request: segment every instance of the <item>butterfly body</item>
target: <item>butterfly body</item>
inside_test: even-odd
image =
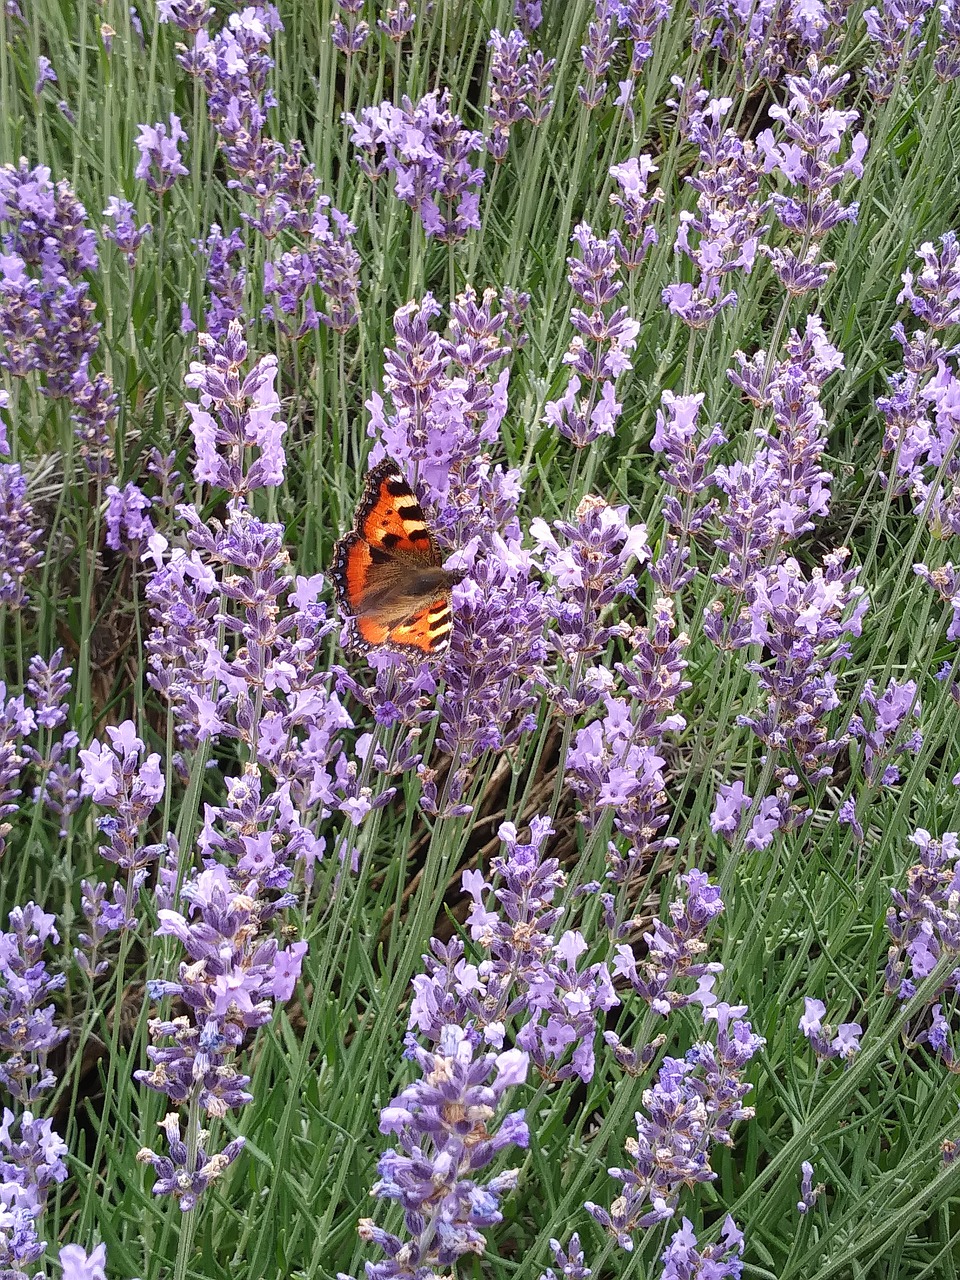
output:
[[[463,573],[443,569],[440,549],[413,491],[395,462],[386,458],[369,472],[355,518],[354,528],[335,543],[331,574],[339,610],[350,619],[353,642],[363,650],[378,647],[433,657],[447,648],[452,627],[451,588],[463,579]]]

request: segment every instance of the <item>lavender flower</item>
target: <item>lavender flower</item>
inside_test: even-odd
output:
[[[129,202],[114,196],[110,196],[103,216],[114,220],[114,226],[103,225],[102,230],[104,235],[115,243],[120,251],[125,255],[128,264],[132,269],[136,264],[136,254],[142,240],[152,229],[149,222],[137,227],[135,207]]]
[[[934,72],[939,82],[947,82],[960,78],[960,17],[955,0],[946,0],[938,6],[940,20],[938,44],[934,62]]]
[[[0,1051],[6,1056],[0,1064],[0,1083],[23,1105],[28,1107],[56,1082],[46,1064],[49,1053],[67,1037],[68,1030],[56,1026],[54,1005],[45,1001],[65,984],[65,975],[49,975],[43,955],[46,941],[60,942],[54,916],[44,912],[31,901],[24,908],[13,908],[9,916],[9,932],[0,934]],[[31,1125],[25,1112],[23,1123]]]
[[[141,836],[150,814],[162,798],[165,784],[158,753],[146,754],[145,744],[137,735],[133,721],[125,721],[118,727],[108,726],[109,746],[95,739],[87,750],[80,750],[82,794],[91,796],[97,805],[114,811],[114,816],[100,818],[96,824],[109,843],[100,847],[101,856],[130,872],[146,867],[166,851],[162,845],[142,843]]]
[[[664,1265],[660,1280],[738,1280],[742,1273],[743,1236],[729,1214],[725,1217],[720,1242],[700,1249],[691,1222],[683,1217],[681,1228],[675,1232],[661,1258]]]
[[[363,0],[336,0],[337,14],[331,24],[333,45],[349,58],[362,50],[368,38],[370,30],[369,25],[359,17],[363,10]]]
[[[110,469],[110,428],[117,413],[116,398],[104,373],[91,373],[90,362],[98,347],[99,325],[92,319],[95,307],[81,274],[97,266],[95,236],[87,224],[87,214],[67,182],[50,183],[50,170],[40,166],[30,171],[24,158],[17,167],[5,166],[0,170],[0,220],[6,223],[5,252],[0,261],[0,365],[19,378],[35,372],[42,376],[41,393],[53,399],[65,398],[73,404],[81,455],[91,472],[105,475]]]
[[[595,0],[594,20],[588,25],[587,42],[580,50],[587,82],[578,86],[577,92],[580,100],[589,111],[599,106],[606,95],[607,87],[606,75],[619,42],[613,34],[615,29],[614,6],[607,0]]]
[[[37,59],[37,75],[34,87],[34,94],[37,98],[40,96],[46,83],[56,84],[58,80],[56,73],[53,70],[49,59],[41,54]]]
[[[636,993],[660,1016],[666,1017],[674,1010],[696,1003],[705,1009],[717,1001],[710,993],[716,976],[724,970],[721,964],[701,960],[707,949],[706,935],[712,923],[725,910],[719,891],[702,872],[694,871],[679,877],[685,893],[669,905],[669,925],[654,916],[651,932],[643,933],[648,953],[639,965],[630,945],[620,944],[615,949],[614,973],[628,980]],[[677,982],[695,980],[696,989],[685,992],[677,988]]]
[[[208,4],[206,0],[157,0],[157,18],[160,23],[172,23],[184,31],[195,34],[206,27],[215,14],[214,8]]]
[[[629,318],[625,306],[610,312],[609,307],[622,287],[622,282],[616,279],[618,240],[597,238],[587,224],[578,224],[571,237],[580,251],[580,256],[568,258],[568,278],[576,297],[585,306],[572,308],[570,318],[576,333],[562,361],[574,371],[563,397],[545,404],[544,420],[582,449],[603,434],[613,435],[623,406],[615,400],[615,379],[632,368],[628,355],[633,351],[640,328],[637,322]],[[587,396],[579,398],[583,380],[587,383]]]
[[[933,5],[933,0],[883,0],[881,9],[874,7],[866,9],[863,14],[868,38],[877,48],[877,57],[874,63],[864,68],[868,90],[879,101],[884,101],[890,97],[908,69],[925,46],[925,41],[918,40],[924,18]]]
[[[286,460],[281,441],[287,426],[276,418],[281,406],[274,386],[277,370],[276,356],[265,356],[244,376],[241,371],[249,353],[240,322],[232,319],[222,343],[204,333],[197,338],[204,360],[192,362],[185,384],[200,393],[201,404],[188,403],[197,457],[195,476],[198,481],[213,484],[238,497],[258,487],[275,486],[281,482]],[[260,455],[247,467],[246,452],[253,445]]]
[[[203,247],[207,257],[206,278],[209,300],[204,320],[204,329],[212,338],[223,341],[231,322],[242,320],[244,307],[246,273],[242,263],[245,246],[240,229],[234,229],[228,236],[224,236],[218,224],[213,223]],[[235,259],[240,259],[240,264],[235,266]]]
[[[121,492],[115,485],[108,485],[105,492],[107,500],[105,518],[107,546],[115,551],[122,551],[135,558],[139,556],[142,544],[155,534],[154,526],[147,512],[151,509],[152,503],[135,484],[129,482]]]
[[[758,197],[761,168],[753,143],[744,143],[732,129],[724,129],[721,123],[733,105],[731,98],[711,99],[703,109],[695,105],[687,112],[683,130],[699,147],[701,167],[688,181],[697,192],[697,212],[681,211],[674,250],[692,260],[699,277],[695,284],[681,283],[666,286],[661,296],[670,311],[692,328],[704,328],[722,309],[737,304],[736,291],[724,289],[728,274],[739,269],[749,275],[754,266],[760,237],[767,228],[759,224],[769,204]]]
[[[626,507],[610,507],[603,499],[589,495],[578,504],[574,521],[555,521],[554,533],[541,517],[531,521],[530,532],[543,556],[544,571],[554,580],[559,600],[556,612],[557,624],[548,641],[566,663],[599,653],[620,629],[601,626],[601,615],[618,595],[632,595],[636,585],[635,578],[623,571],[632,560],[645,561],[648,556],[646,527],[642,524],[629,526]],[[586,701],[562,684],[553,689],[562,707],[567,696],[572,697],[578,711],[599,700],[599,688],[585,693]]]
[[[815,1187],[813,1183],[814,1173],[814,1166],[808,1161],[803,1161],[801,1165],[802,1178],[801,1183],[801,1198],[797,1205],[797,1212],[804,1217],[815,1205],[819,1195],[824,1189],[822,1183]]]
[[[619,235],[616,242],[621,265],[628,273],[637,270],[642,263],[650,246],[658,243],[658,233],[650,222],[657,208],[663,201],[663,193],[659,188],[648,196],[648,180],[657,169],[650,156],[642,154],[610,167],[610,174],[618,184],[619,190],[610,194],[610,203],[622,210],[627,243]]]
[[[738,89],[760,80],[775,81],[785,72],[795,71],[811,53],[825,58],[834,55],[839,48],[849,7],[844,0],[799,0],[795,3],[779,3],[775,0],[756,0],[748,5],[731,5],[710,0],[691,0],[694,21],[693,48],[699,50],[708,47],[719,50],[726,59],[736,64]]]
[[[901,684],[893,678],[882,695],[877,696],[873,680],[868,680],[861,695],[860,706],[870,712],[871,729],[861,713],[850,720],[850,732],[864,743],[864,765],[869,782],[873,785],[893,786],[899,781],[900,772],[889,760],[895,751],[917,753],[922,745],[923,739],[918,729],[908,734],[896,746],[889,740],[898,738],[903,721],[909,716],[916,720],[920,718],[920,703],[916,696],[917,686],[913,680]]]
[[[415,104],[405,95],[399,108],[386,101],[378,107],[363,108],[359,121],[349,112],[344,118],[351,127],[353,145],[363,151],[359,167],[373,179],[388,171],[395,174],[395,194],[418,213],[427,235],[446,242],[462,239],[469,229],[479,229],[479,202],[484,173],[471,162],[471,156],[483,149],[483,137],[479,132],[465,129],[461,118],[450,111],[450,93],[433,91]]]
[[[885,990],[903,1000],[913,998],[919,984],[932,973],[943,956],[957,956],[960,952],[960,932],[955,905],[960,873],[960,846],[956,832],[945,832],[939,840],[923,829],[918,829],[909,839],[919,851],[919,862],[907,870],[907,891],[891,890],[893,905],[887,910],[886,923],[892,940],[885,973]],[[923,1017],[930,1015],[926,1028],[911,1034],[916,1044],[928,1043],[950,1069],[954,1067],[955,1055],[950,1039],[950,1023],[943,1010],[953,1008],[960,979],[960,972],[955,969],[946,975]]]
[[[592,1273],[590,1268],[585,1266],[585,1258],[578,1233],[573,1233],[565,1249],[557,1240],[551,1239],[550,1244],[560,1275],[565,1280],[588,1280]],[[557,1274],[551,1267],[541,1274],[539,1280],[558,1280]]]
[[[61,1280],[106,1280],[105,1264],[106,1260],[106,1247],[102,1242],[88,1254],[80,1245],[69,1244],[60,1249],[58,1257],[64,1273]]]
[[[0,603],[20,610],[30,601],[24,584],[43,562],[45,553],[37,547],[44,537],[44,530],[34,525],[34,509],[27,497],[27,481],[18,464],[0,464]]]
[[[188,140],[178,116],[171,112],[169,116],[169,135],[163,121],[152,125],[139,125],[140,134],[135,144],[141,155],[134,174],[138,179],[145,180],[150,190],[160,195],[170,190],[178,177],[189,174],[189,170],[183,165],[178,145]]]
[[[861,131],[853,136],[849,158],[836,163],[846,135],[858,116],[858,112],[838,110],[834,105],[850,76],[837,74],[837,67],[821,65],[813,54],[808,61],[808,75],[788,75],[789,105],[771,107],[770,116],[782,122],[788,142],[778,143],[769,129],[758,134],[757,145],[764,156],[764,172],[778,171],[798,192],[797,196],[776,194],[771,198],[781,226],[803,238],[803,251],[799,254],[790,247],[764,249],[779,280],[789,294],[800,294],[822,286],[835,265],[819,259],[819,243],[829,230],[845,221],[857,221],[858,204],[843,205],[833,194],[849,175],[861,178],[868,141]]]
[[[268,890],[269,873],[258,867],[259,879],[251,879],[239,865],[234,876],[212,860],[200,874],[186,881],[180,893],[184,911],[160,909],[158,935],[174,937],[182,944],[186,958],[180,961],[177,980],[153,980],[147,988],[154,1001],[173,995],[186,1005],[189,1013],[169,1020],[154,1018],[147,1024],[153,1044],[146,1050],[153,1069],[133,1073],[137,1081],[197,1113],[219,1117],[250,1102],[249,1079],[232,1064],[249,1031],[271,1020],[274,1000],[289,998],[307,947],[296,943],[284,953],[264,929],[273,918],[295,901],[294,895]],[[171,1111],[161,1123],[167,1139],[167,1156],[144,1148],[137,1159],[153,1165],[158,1175],[152,1191],[157,1195],[172,1194],[185,1213],[241,1153],[245,1139],[235,1139],[213,1155],[198,1141],[183,1142],[177,1113]]]
[[[823,1024],[822,1020],[826,1012],[826,1005],[818,999],[807,997],[804,1000],[804,1014],[799,1021],[799,1029],[807,1039],[817,1056],[822,1059],[841,1058],[849,1062],[860,1049],[859,1040],[863,1033],[862,1028],[859,1023],[845,1023],[837,1025],[835,1037],[831,1026]]]
[[[705,1010],[704,1018],[717,1024],[717,1047],[706,1041],[694,1045],[683,1059],[664,1058],[654,1085],[641,1094],[645,1112],[636,1113],[638,1136],[625,1144],[632,1167],[609,1169],[611,1176],[623,1184],[624,1191],[607,1210],[589,1201],[585,1207],[626,1252],[634,1249],[633,1233],[658,1225],[674,1215],[680,1188],[715,1179],[709,1160],[710,1146],[729,1143],[732,1124],[753,1115],[753,1109],[741,1104],[751,1086],[742,1082],[740,1073],[765,1042],[742,1017],[746,1007],[717,1004]]]
[[[374,1197],[398,1201],[403,1208],[407,1240],[378,1228],[372,1219],[360,1219],[360,1238],[377,1244],[387,1254],[387,1261],[367,1265],[367,1275],[387,1280],[410,1280],[450,1265],[465,1254],[484,1254],[487,1242],[481,1229],[501,1222],[500,1200],[515,1187],[520,1170],[510,1169],[483,1183],[474,1176],[510,1145],[525,1148],[530,1140],[522,1109],[503,1115],[496,1131],[491,1124],[507,1092],[526,1081],[527,1056],[518,1050],[478,1055],[464,1029],[451,1024],[443,1028],[434,1052],[410,1043],[410,1055],[422,1071],[422,1078],[407,1087],[380,1114],[380,1132],[396,1135],[397,1147],[386,1150],[378,1162],[379,1179],[371,1191]]]
[[[395,7],[387,7],[385,18],[377,20],[377,28],[392,41],[398,45],[412,32],[416,19],[416,15],[407,0],[399,0]]]
[[[535,52],[520,60],[530,46],[520,30],[514,30],[504,36],[494,28],[487,45],[491,51],[489,88],[490,98],[487,114],[492,126],[486,145],[495,162],[499,164],[505,159],[512,125],[521,122],[542,123],[549,112],[549,78],[555,65],[555,60],[544,61],[542,54]]]

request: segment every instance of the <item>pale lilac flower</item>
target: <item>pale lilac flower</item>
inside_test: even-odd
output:
[[[135,208],[130,202],[111,195],[102,216],[113,219],[113,226],[104,225],[102,229],[104,236],[113,241],[125,256],[128,264],[131,268],[135,266],[137,250],[144,237],[152,231],[151,224],[137,225]]]
[[[743,1236],[728,1213],[725,1217],[720,1241],[715,1245],[699,1246],[691,1221],[684,1217],[680,1229],[674,1233],[667,1248],[660,1257],[664,1265],[659,1280],[738,1280],[742,1273]]]
[[[169,135],[163,121],[151,126],[142,124],[138,126],[140,133],[136,143],[140,156],[135,172],[137,179],[145,180],[150,190],[161,195],[171,188],[178,177],[189,174],[189,170],[183,165],[179,148],[179,144],[188,140],[178,116],[171,112],[169,116]]]
[[[56,84],[58,80],[56,73],[53,70],[49,59],[41,54],[37,60],[37,75],[34,87],[34,94],[38,97],[40,96],[46,83]]]
[[[500,1201],[516,1185],[519,1169],[509,1169],[482,1183],[475,1175],[509,1146],[527,1147],[529,1136],[523,1110],[503,1113],[494,1128],[494,1117],[511,1090],[526,1081],[528,1057],[518,1050],[479,1054],[467,1033],[456,1025],[443,1026],[434,1050],[424,1050],[411,1040],[407,1051],[423,1073],[380,1112],[380,1132],[393,1135],[398,1145],[385,1151],[378,1163],[379,1178],[371,1192],[378,1199],[397,1200],[403,1207],[405,1237],[387,1232],[365,1217],[359,1224],[360,1238],[378,1245],[390,1261],[368,1265],[367,1275],[431,1275],[465,1255],[484,1254],[487,1244],[482,1230],[501,1221]]]
[[[369,36],[370,31],[369,24],[359,16],[363,12],[364,0],[336,0],[336,14],[331,23],[331,39],[335,47],[349,58],[362,50]]]
[[[870,7],[862,13],[868,39],[876,47],[877,55],[874,62],[864,68],[868,90],[878,102],[888,99],[925,46],[925,41],[917,39],[921,32],[924,18],[932,7],[934,0],[883,0],[880,8]]]
[[[796,1207],[800,1215],[806,1215],[815,1205],[818,1197],[823,1188],[822,1184],[814,1187],[813,1183],[814,1173],[814,1166],[808,1161],[803,1161],[801,1165],[802,1180],[801,1185],[801,1198]]]
[[[558,1240],[551,1239],[550,1246],[558,1272],[551,1268],[546,1269],[538,1280],[588,1280],[592,1273],[590,1268],[585,1265],[585,1257],[578,1233],[574,1233],[570,1238],[565,1249]]]
[[[58,1257],[63,1270],[62,1280],[106,1280],[105,1264],[106,1260],[106,1246],[101,1242],[89,1254],[79,1245],[69,1244],[60,1249]]]
[[[626,233],[626,244],[621,236],[616,241],[621,265],[629,272],[637,270],[642,263],[650,246],[658,243],[658,234],[655,227],[650,224],[658,206],[663,203],[663,192],[658,188],[648,195],[648,180],[658,168],[649,155],[642,154],[610,167],[610,173],[620,189],[610,194],[610,203],[621,209]]]

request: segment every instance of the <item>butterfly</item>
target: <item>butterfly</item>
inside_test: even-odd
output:
[[[428,525],[418,499],[395,461],[386,457],[368,473],[354,521],[354,527],[335,543],[330,572],[339,611],[350,620],[352,642],[361,650],[380,648],[432,657],[441,654],[448,646],[453,624],[450,589],[462,580],[464,572],[444,570],[438,540]]]

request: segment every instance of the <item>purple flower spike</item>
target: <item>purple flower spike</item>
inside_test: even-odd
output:
[[[765,1042],[742,1017],[747,1008],[718,1004],[705,1010],[705,1021],[717,1023],[717,1047],[706,1041],[694,1045],[682,1060],[666,1056],[660,1067],[655,1084],[642,1092],[643,1111],[636,1113],[638,1135],[625,1144],[632,1166],[609,1169],[611,1176],[623,1184],[623,1192],[607,1210],[590,1201],[584,1206],[626,1252],[634,1250],[634,1233],[659,1225],[673,1217],[681,1188],[716,1178],[708,1160],[711,1144],[730,1144],[733,1123],[753,1116],[753,1108],[741,1105],[751,1086],[742,1082],[740,1074]],[[739,1235],[731,1223],[730,1243],[738,1248]]]
[[[650,223],[663,199],[663,193],[659,188],[648,195],[648,180],[657,169],[650,156],[642,154],[610,167],[610,174],[618,184],[619,190],[611,194],[610,203],[622,210],[627,243],[619,236],[616,242],[621,265],[629,272],[637,270],[642,263],[649,248],[658,242],[658,233]]]
[[[872,7],[865,10],[863,16],[868,38],[877,48],[876,62],[864,68],[868,89],[875,99],[882,102],[891,97],[898,84],[906,78],[905,74],[925,46],[925,41],[917,39],[921,32],[924,18],[933,6],[934,0],[884,0],[880,8]]]
[[[960,78],[960,10],[955,0],[946,0],[938,6],[940,23],[937,49],[934,64],[935,76],[942,82],[948,82]]]
[[[700,1248],[691,1223],[687,1218],[683,1218],[681,1228],[674,1233],[666,1250],[660,1257],[664,1265],[659,1280],[738,1280],[742,1273],[743,1236],[728,1214],[724,1221],[721,1239],[718,1243]]]
[[[94,1248],[89,1255],[80,1245],[69,1244],[61,1248],[58,1255],[63,1272],[62,1280],[106,1280],[105,1266],[106,1262],[106,1246],[101,1243]]]
[[[716,1000],[710,993],[716,976],[724,970],[721,964],[701,960],[707,948],[706,934],[712,923],[725,909],[718,890],[702,872],[694,871],[680,877],[685,895],[669,905],[669,925],[654,916],[652,932],[643,934],[648,947],[646,958],[638,965],[631,946],[617,945],[613,973],[627,979],[637,994],[659,1015],[666,1017],[674,1010],[696,1003],[706,1008]],[[677,982],[691,979],[697,983],[695,990],[685,992],[677,989]]]
[[[278,360],[272,355],[261,358],[246,375],[241,371],[249,353],[240,322],[232,319],[222,342],[205,333],[197,339],[204,359],[192,362],[185,383],[200,394],[200,403],[188,403],[197,459],[193,472],[198,482],[213,484],[239,497],[254,489],[282,483],[286,460],[281,441],[287,425],[277,419],[281,405],[274,386]],[[251,446],[259,450],[258,457],[247,465]]]
[[[332,32],[331,39],[335,47],[349,58],[362,50],[370,34],[369,24],[359,16],[363,11],[364,0],[336,0],[337,13],[331,24]]]
[[[379,107],[364,108],[359,119],[348,113],[344,118],[352,129],[351,140],[362,153],[359,159],[361,169],[374,180],[387,171],[395,174],[395,195],[418,213],[427,235],[443,241],[461,240],[470,229],[479,229],[479,202],[484,173],[470,159],[484,148],[482,133],[465,129],[461,119],[450,111],[450,93],[433,91],[415,104],[405,95],[400,108],[384,101]]]
[[[517,1049],[476,1055],[475,1047],[463,1028],[449,1024],[443,1028],[432,1052],[410,1043],[409,1055],[419,1067],[423,1077],[407,1087],[380,1112],[380,1131],[395,1136],[397,1145],[383,1153],[378,1163],[379,1178],[371,1191],[376,1198],[398,1201],[403,1209],[407,1239],[379,1229],[371,1219],[360,1219],[359,1236],[379,1246],[387,1256],[383,1262],[367,1265],[367,1275],[384,1279],[433,1274],[437,1268],[448,1269],[462,1256],[485,1253],[486,1241],[482,1229],[502,1221],[501,1198],[515,1187],[519,1169],[506,1170],[485,1183],[475,1176],[509,1146],[527,1147],[529,1138],[523,1110],[504,1113],[495,1129],[492,1120],[508,1092],[526,1082],[528,1056]]]
[[[416,15],[407,0],[398,0],[396,6],[387,8],[385,18],[377,20],[377,28],[392,41],[396,44],[400,44],[412,31],[416,21]]]
[[[136,264],[137,251],[144,237],[152,231],[151,224],[137,225],[135,208],[130,202],[111,195],[102,216],[113,220],[113,226],[104,225],[102,229],[105,237],[113,241],[125,256],[129,267],[133,268]]]
[[[862,1027],[856,1023],[838,1024],[836,1037],[832,1027],[823,1023],[826,1007],[822,1001],[807,997],[804,1001],[804,1014],[799,1021],[799,1029],[807,1039],[819,1059],[840,1058],[848,1062],[859,1052]]]
[[[150,190],[161,195],[169,190],[179,176],[187,175],[189,171],[182,163],[179,144],[187,141],[187,136],[181,125],[180,118],[171,112],[169,118],[169,136],[166,127],[161,121],[154,125],[139,125],[140,134],[135,144],[141,155],[134,174],[137,178],[145,181]]]
[[[585,1256],[581,1246],[579,1234],[573,1233],[565,1249],[557,1240],[551,1240],[550,1245],[556,1265],[559,1269],[559,1275],[550,1267],[540,1275],[540,1280],[588,1280],[592,1273],[590,1268],[585,1265]]]
[[[581,449],[597,440],[601,434],[613,435],[623,406],[615,399],[615,384],[620,375],[633,369],[629,357],[636,345],[641,325],[629,318],[626,307],[610,308],[623,286],[618,278],[618,250],[622,245],[617,235],[601,240],[586,223],[575,228],[571,238],[579,252],[567,259],[568,279],[577,300],[584,305],[572,307],[570,318],[575,335],[563,357],[563,363],[573,371],[564,397],[544,405],[544,420]],[[585,382],[587,395],[578,396]]]
[[[497,164],[505,159],[512,125],[521,122],[540,124],[545,120],[550,110],[549,94],[551,87],[548,81],[556,64],[554,59],[546,60],[537,51],[524,57],[529,43],[518,29],[504,36],[494,28],[487,43],[491,51],[490,68],[490,101],[487,113],[493,129],[485,145]]]
[[[10,932],[0,934],[0,1051],[5,1057],[0,1063],[0,1082],[23,1106],[30,1106],[43,1092],[54,1086],[55,1080],[46,1065],[48,1054],[68,1036],[68,1029],[56,1027],[54,1005],[45,1001],[65,985],[65,974],[49,975],[43,956],[46,941],[59,942],[54,916],[47,914],[32,902],[21,908],[15,908],[9,915]],[[23,1123],[28,1124],[25,1113]]]
[[[861,178],[868,140],[861,131],[850,138],[850,152],[846,160],[838,160],[849,130],[859,117],[855,110],[840,110],[834,105],[848,81],[849,75],[838,75],[835,66],[821,65],[815,55],[808,59],[808,75],[788,75],[789,105],[771,107],[770,116],[782,122],[786,141],[777,142],[771,129],[764,130],[757,136],[757,145],[763,155],[765,173],[776,171],[797,191],[795,195],[776,194],[771,198],[780,224],[810,246],[802,258],[790,247],[764,248],[782,285],[793,295],[819,288],[835,264],[820,260],[819,242],[831,229],[843,222],[857,222],[858,204],[841,204],[834,192],[850,176]]]
[[[798,1213],[802,1216],[806,1215],[815,1205],[819,1195],[824,1189],[822,1184],[815,1187],[813,1183],[814,1173],[814,1166],[808,1161],[803,1161],[801,1165],[801,1198],[796,1207]]]
[[[734,102],[728,97],[713,99],[700,106],[698,92],[681,122],[685,133],[698,146],[701,167],[687,180],[697,193],[697,212],[681,212],[674,247],[676,253],[689,259],[697,272],[697,282],[669,285],[661,294],[666,307],[692,328],[703,328],[723,309],[736,304],[737,293],[725,287],[730,275],[737,270],[749,276],[755,263],[760,238],[768,228],[760,223],[770,203],[758,198],[762,165],[754,144],[742,141],[734,131],[722,125]]]

